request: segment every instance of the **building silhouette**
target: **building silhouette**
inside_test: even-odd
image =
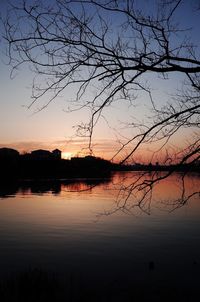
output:
[[[61,158],[61,151],[58,149],[56,149],[51,152],[47,150],[46,150],[39,149],[37,150],[32,151],[30,155],[32,159],[41,160],[50,160],[55,159],[60,160]]]
[[[3,159],[8,160],[14,160],[18,158],[19,158],[19,152],[17,150],[10,148],[3,147],[5,148],[0,148],[0,159],[3,160]]]

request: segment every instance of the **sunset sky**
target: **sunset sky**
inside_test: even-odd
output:
[[[21,152],[25,152],[36,149],[45,149],[52,150],[58,147],[63,153],[63,157],[67,158],[76,155],[81,155],[85,152],[88,142],[85,138],[76,136],[76,130],[74,126],[87,121],[90,113],[88,109],[68,113],[67,110],[72,93],[70,89],[64,91],[61,97],[59,97],[46,108],[39,112],[35,113],[41,104],[37,104],[29,109],[27,108],[31,101],[31,89],[33,74],[26,68],[21,67],[19,71],[15,73],[14,78],[10,80],[10,75],[11,67],[7,65],[8,59],[5,55],[5,46],[4,41],[1,37],[0,44],[0,113],[0,147],[13,147]],[[123,141],[123,137],[127,138],[134,134],[134,129],[128,129],[122,122],[131,120],[132,116],[144,122],[148,113],[149,102],[144,94],[139,96],[135,107],[130,108],[128,102],[117,102],[107,109],[99,123],[95,129],[93,141],[95,155],[110,159],[114,154],[120,145],[118,141]],[[155,77],[148,75],[148,81],[150,78],[153,89],[153,94],[158,102],[165,102],[173,90],[181,87],[180,78],[178,74],[174,74],[168,81],[164,81]],[[194,13],[188,12],[187,5],[182,7],[181,15],[181,19],[187,27],[195,26],[200,24],[199,20]],[[137,154],[137,160],[144,161],[148,160],[151,156],[151,151],[148,152],[149,145],[139,154]],[[184,143],[188,133],[181,132],[175,140],[179,145]],[[0,7],[1,14],[3,17],[7,4],[7,0],[0,0]],[[196,43],[200,43],[200,35],[196,32],[192,37]]]

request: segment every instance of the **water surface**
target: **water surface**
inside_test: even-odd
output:
[[[150,210],[149,214],[136,207],[130,215],[121,211],[112,212],[116,207],[116,200],[119,188],[122,180],[127,183],[138,174],[134,172],[122,172],[115,175],[112,180],[84,183],[80,180],[75,183],[43,184],[29,184],[10,190],[1,190],[0,209],[0,257],[1,277],[20,271],[37,268],[56,272],[60,274],[78,276],[86,282],[109,285],[118,284],[131,284],[138,282],[149,284],[154,283],[164,285],[168,284],[185,287],[185,285],[195,288],[200,280],[200,199],[198,195],[194,196],[183,206],[177,208],[177,202],[173,204],[173,200],[177,199],[181,192],[181,185],[177,175],[166,180],[157,187],[149,206]],[[189,193],[199,188],[200,182],[198,177],[194,175],[185,177],[185,188]],[[134,202],[134,198],[128,202]]]

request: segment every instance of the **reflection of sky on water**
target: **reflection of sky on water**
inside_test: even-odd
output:
[[[152,202],[152,215],[147,215],[138,211],[133,215],[128,215],[118,212],[110,216],[103,216],[97,217],[96,215],[113,206],[116,191],[111,183],[104,183],[89,190],[78,192],[72,192],[68,187],[63,185],[60,193],[56,195],[51,193],[41,194],[27,194],[20,192],[13,198],[0,199],[0,258],[1,274],[17,269],[40,267],[60,272],[80,274],[94,280],[99,278],[105,281],[111,278],[121,279],[150,278],[149,263],[153,260],[155,267],[154,278],[161,280],[168,278],[175,280],[183,276],[186,282],[193,282],[199,272],[200,256],[200,207],[198,198],[192,200],[185,206],[169,214],[165,207],[158,203]],[[163,198],[177,186],[172,178],[158,188],[158,193],[163,193]],[[187,181],[187,185],[198,186],[199,180],[191,176]],[[116,176],[113,181],[117,183],[120,177]]]

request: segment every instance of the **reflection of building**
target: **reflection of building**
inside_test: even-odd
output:
[[[46,150],[38,149],[40,150],[35,150],[31,152],[31,157],[34,159],[40,160],[49,159],[61,159],[61,151],[57,149],[56,149],[51,152]]]

